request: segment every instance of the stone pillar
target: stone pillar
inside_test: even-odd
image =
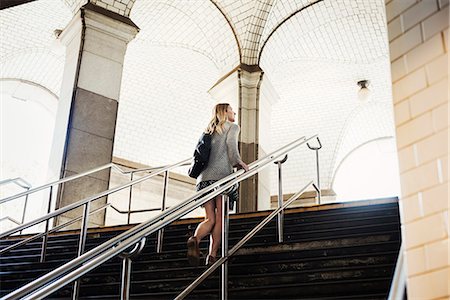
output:
[[[241,128],[239,143],[240,153],[243,161],[249,164],[262,157],[267,153],[270,146],[270,127],[271,105],[278,97],[267,79],[263,81],[263,72],[259,66],[252,66],[241,64],[229,73],[210,89],[210,94],[214,97],[217,102],[228,102],[238,111],[237,116],[238,123]],[[269,168],[258,174],[242,182],[240,188],[240,202],[238,208],[238,212],[250,212],[265,209],[270,209],[270,179]],[[263,143],[263,145],[260,144],[260,136]]]
[[[77,174],[108,163],[112,161],[113,145],[124,58],[128,42],[134,38],[139,29],[130,19],[91,4],[87,4],[78,12],[60,35],[59,39],[67,46],[66,59],[63,80],[55,127],[50,167],[53,177],[57,176],[61,178]],[[63,185],[58,191],[55,208],[60,208],[89,196],[108,189],[110,170],[105,170]],[[105,213],[101,212],[90,217],[90,225],[103,225]],[[78,209],[58,218],[57,223],[61,223],[80,215],[82,210]],[[91,206],[91,210],[106,203],[106,198],[98,200]]]
[[[242,158],[246,163],[251,163],[258,159],[259,155],[259,149],[258,145],[259,139],[259,105],[260,87],[263,77],[263,73],[259,66],[250,66],[242,64],[238,70],[239,102],[239,123],[241,127],[240,141],[239,145]],[[257,211],[258,195],[258,174],[240,183],[240,198],[246,201],[240,201],[239,206],[239,212],[250,212]]]

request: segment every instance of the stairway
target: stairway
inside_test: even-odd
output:
[[[400,246],[400,224],[397,199],[387,199],[378,204],[367,205],[365,201],[348,205],[325,205],[309,209],[299,208],[287,210],[285,217],[285,242],[279,245],[276,240],[276,220],[272,221],[241,249],[229,262],[229,299],[386,299]],[[131,299],[172,299],[185,287],[204,271],[205,267],[190,267],[185,256],[186,241],[200,219],[186,219],[167,227],[165,231],[163,253],[156,254],[155,236],[150,237],[144,250],[133,262]],[[40,243],[35,241],[0,257],[0,295],[4,295],[75,257],[78,236],[74,234],[58,234],[50,237],[46,263],[39,263]],[[81,280],[81,299],[118,299],[120,294],[120,281],[121,259],[115,258],[85,276]],[[236,215],[230,220],[230,248],[269,213],[261,212],[256,214]],[[187,299],[218,299],[220,294],[220,268],[190,295]],[[120,233],[125,229],[89,233],[87,243],[87,250]],[[71,292],[71,285],[49,297],[56,299],[69,299]],[[201,245],[202,251],[206,254],[208,242],[205,238]],[[0,247],[6,247],[12,241],[1,241]]]

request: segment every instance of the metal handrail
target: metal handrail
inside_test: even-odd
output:
[[[284,158],[278,161],[273,162],[277,165],[278,173],[278,207],[281,207],[283,203],[282,181],[282,164],[283,164],[287,161],[288,157],[287,153]],[[283,242],[283,238],[284,234],[283,233],[284,211],[280,211],[279,215],[278,213],[277,223],[278,231],[277,229],[278,237],[278,241],[279,243]]]
[[[122,174],[132,174],[140,172],[148,171],[152,171],[168,167],[168,165],[164,166],[156,167],[150,167],[132,170],[127,171],[120,168],[117,164],[113,163],[110,163],[103,165],[84,172],[63,178],[34,188],[29,190],[6,198],[0,199],[0,204],[31,194],[59,184],[74,180],[83,177],[103,170],[108,168],[112,168],[118,171]]]
[[[11,217],[7,216],[5,217],[0,218],[0,222],[7,220],[14,223],[18,225],[21,225],[22,223]]]
[[[15,177],[17,178],[13,178],[0,181],[0,185],[8,184],[9,183],[13,183],[24,189],[28,192],[32,186],[29,182],[24,179],[20,177]],[[25,222],[25,218],[28,201],[28,194],[26,194],[23,206],[23,209],[21,222],[16,222],[16,220],[8,216],[8,217],[1,219],[7,219],[11,221],[12,221],[18,225],[22,224]]]
[[[136,184],[174,168],[187,163],[192,158],[190,158],[175,164],[159,169],[159,171],[154,172],[135,180],[114,188],[98,193],[94,195],[68,205],[46,215],[41,217],[22,225],[0,234],[0,239],[15,233],[22,230],[30,227],[52,218],[60,215],[66,212],[84,205],[98,199]]]
[[[63,178],[59,180],[45,184],[30,190],[30,188],[26,191],[0,200],[0,204],[25,196],[25,200],[23,208],[22,222],[14,222],[18,225],[24,224],[28,199],[28,196],[33,193],[49,188],[49,197],[47,207],[47,215],[51,210],[51,204],[53,192],[53,187],[85,176],[110,168],[115,170],[122,174],[122,175],[131,174],[130,181],[133,181],[133,177],[136,173],[153,171],[168,167],[169,165],[154,167],[150,167],[128,170],[129,171],[124,170],[114,163],[109,163],[87,171],[82,173]],[[127,224],[130,224],[131,216],[132,213],[148,211],[153,211],[153,209],[138,211],[131,211],[132,193],[133,186],[131,184],[130,188],[129,197],[128,212],[124,212],[116,210],[120,213],[127,213]],[[163,202],[165,200],[167,185],[168,170],[164,174],[165,179],[164,194]],[[42,254],[42,259],[44,259],[45,253],[45,247],[47,235],[46,234],[43,241]],[[4,184],[19,179],[26,183],[26,181],[20,178],[1,181],[0,184]],[[45,231],[48,231],[50,223],[46,222],[45,227]],[[23,234],[21,230],[19,234]],[[188,165],[187,163],[183,165]]]
[[[7,184],[11,182],[14,183],[19,186],[25,189],[30,189],[32,185],[24,179],[20,177],[16,177],[16,178],[5,179],[5,180],[0,181],[0,185],[2,185]]]
[[[176,167],[187,164],[187,162],[192,159],[190,158],[181,162],[163,167],[141,169],[138,171],[147,171],[153,169],[159,170],[143,177],[139,179],[123,185],[117,188],[111,189],[106,191],[84,199],[62,208],[50,214],[50,202],[49,200],[47,215],[26,223],[0,234],[0,239],[6,237],[19,231],[21,232],[25,229],[45,221],[45,230],[42,236],[43,237],[41,250],[40,263],[45,261],[48,240],[49,224],[50,219],[54,217],[81,206],[84,206],[83,214],[81,218],[82,219],[78,249],[78,256],[80,256],[84,251],[87,232],[89,214],[91,202],[96,200],[108,194],[108,195],[115,192],[128,187],[129,186],[131,191],[132,185],[148,179],[164,172],[165,176],[168,177],[168,171]],[[53,186],[51,186],[49,199],[52,199],[52,194]],[[128,216],[130,216],[130,211],[128,211]],[[112,206],[110,207],[114,208],[116,207]]]
[[[4,248],[0,250],[0,255],[4,255],[3,254],[19,247],[32,241],[59,230],[72,224],[82,219],[82,216],[80,216],[60,225],[54,227],[47,232],[43,232],[32,236],[21,241],[17,243]],[[107,208],[108,207],[114,207],[110,204],[106,204],[90,212],[89,215],[94,214],[97,212]]]
[[[407,277],[405,270],[404,252],[404,247],[403,243],[400,247],[395,269],[388,296],[387,300],[405,299],[404,298],[405,289],[406,285]]]
[[[232,248],[225,253],[228,253],[217,260],[217,261],[206,270],[193,282],[180,293],[174,300],[179,300],[183,299],[220,266],[227,262],[229,258],[234,254],[248,241],[266,225],[276,216],[281,212],[302,194],[306,189],[309,185],[314,185],[313,181],[308,182],[304,187],[291,197],[281,206],[275,210],[269,215],[265,218],[257,225],[247,234]],[[223,216],[223,220],[227,218],[227,216]],[[222,281],[227,279],[222,278]]]
[[[7,295],[2,299],[16,299],[19,297],[25,299],[33,299],[45,297],[65,285],[76,280],[83,275],[102,264],[111,258],[121,253],[138,242],[143,238],[163,228],[169,224],[190,212],[226,190],[235,184],[254,175],[269,164],[281,156],[305,143],[311,139],[316,137],[316,135],[307,139],[302,137],[275,151],[265,157],[254,162],[249,165],[249,171],[240,170],[218,181],[214,184],[200,191],[183,202],[161,213],[157,216],[132,228],[109,240],[50,272]]]
[[[314,151],[315,151],[316,157],[316,165],[317,179],[316,190],[318,193],[318,203],[320,206],[321,202],[321,191],[320,182],[319,163],[319,151],[322,147],[319,137],[317,137],[317,141],[319,146],[314,147],[307,143],[308,148]]]

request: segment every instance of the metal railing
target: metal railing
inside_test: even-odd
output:
[[[0,256],[10,251],[37,239],[42,238],[44,235],[53,233],[61,229],[69,226],[81,220],[83,216],[79,216],[67,222],[54,227],[48,230],[48,232],[44,232],[33,235],[20,241],[15,244],[11,245],[0,250]],[[108,203],[101,206],[90,212],[89,215],[92,215],[109,207],[120,213],[124,214],[128,211],[121,211],[112,204]],[[16,221],[16,224],[20,225],[22,224]],[[153,210],[160,210],[159,208]]]
[[[229,219],[227,206],[228,200],[226,196],[223,197],[223,202],[222,219],[224,220],[222,224],[222,256],[212,265],[206,270],[193,282],[180,293],[174,300],[179,300],[183,299],[219,267],[222,266],[221,287],[221,299],[227,299],[228,297],[227,287],[228,277],[228,267],[227,263],[229,258],[233,255],[248,241],[266,225],[276,216],[281,212],[295,200],[311,185],[315,185],[312,180],[300,190],[292,196],[282,205],[265,218],[240,240],[237,243],[234,247],[228,250]]]
[[[11,217],[7,216],[5,217],[0,218],[0,222],[7,221],[9,221],[18,225],[21,225],[22,223]]]
[[[162,212],[158,215],[126,231],[96,247],[80,255],[76,258],[7,295],[2,299],[39,299],[47,296],[64,286],[72,282],[77,282],[80,277],[114,257],[119,255],[134,245],[142,243],[143,239],[182,217],[215,197],[223,193],[236,184],[254,175],[285,154],[316,137],[316,135],[309,138],[302,137],[273,152],[249,165],[249,171],[240,170],[201,190],[181,203]],[[58,210],[43,218],[37,219],[32,223],[37,223],[43,220],[54,217],[76,207],[87,204],[91,201],[117,191],[118,187],[85,199]],[[125,288],[130,285],[128,281],[131,270],[131,263],[124,261],[122,273],[122,299],[128,299],[129,293]],[[145,180],[150,174],[120,187],[121,189]],[[228,237],[224,236],[225,244]],[[167,171],[163,169],[157,172]],[[76,296],[76,288],[74,294]]]
[[[110,163],[103,165],[81,173],[63,178],[31,189],[31,185],[21,178],[17,178],[0,181],[0,185],[13,182],[26,189],[26,191],[1,199],[0,200],[0,204],[8,202],[22,197],[26,197],[23,212],[22,220],[21,224],[23,224],[25,219],[25,213],[27,205],[28,196],[37,192],[49,189],[48,205],[47,214],[50,213],[51,203],[54,188],[59,186],[60,184],[69,182],[110,168],[115,170],[124,175],[130,174],[130,181],[133,181],[134,175],[138,173],[147,172],[152,172],[166,167],[168,165],[156,167],[149,167],[129,170],[125,170],[120,167],[120,165],[113,163]],[[148,212],[161,209],[152,209],[135,211],[131,210],[132,200],[133,186],[130,186],[129,196],[128,201],[127,224],[130,224],[131,214],[139,212]],[[166,172],[163,176],[168,177],[170,173]],[[120,211],[123,215],[126,212]],[[21,180],[23,184],[19,184]]]
[[[321,202],[321,197],[320,178],[320,174],[319,169],[320,171],[319,164],[319,150],[323,147],[318,136],[317,138],[318,146],[314,147],[307,143],[308,148],[315,151],[316,157],[316,164],[317,178],[317,182],[315,186],[314,186],[318,194],[318,203],[320,206]]]
[[[16,227],[1,234],[0,235],[0,239],[7,237],[13,234],[41,223],[45,221],[45,232],[41,235],[43,239],[42,243],[40,260],[41,262],[45,261],[46,252],[49,232],[49,223],[50,219],[77,208],[83,206],[83,212],[78,249],[78,256],[84,252],[89,216],[91,202],[113,193],[124,189],[158,175],[164,173],[168,176],[168,172],[174,168],[184,165],[191,161],[191,158],[189,158],[177,163],[163,167],[156,168],[157,170],[136,180],[130,182],[86,198],[59,209],[42,217]],[[81,174],[67,178],[30,190],[30,192],[35,192],[50,187],[50,198],[51,200],[52,187],[57,184],[71,180],[75,177],[79,178],[84,174],[96,172],[100,169],[105,169],[105,166],[112,166],[109,164],[90,171],[85,172]],[[110,206],[120,213],[114,206]],[[16,198],[8,197],[12,200]],[[147,168],[150,169],[155,170],[155,168]],[[15,197],[20,197],[20,195],[16,195]]]
[[[16,177],[18,178],[13,178],[0,181],[0,186],[3,185],[13,183],[22,188],[26,190],[25,195],[21,223],[16,220],[8,216],[0,219],[0,222],[4,220],[9,220],[17,224],[18,225],[23,224],[25,220],[26,211],[28,202],[28,192],[32,186],[31,184],[24,179],[20,177]]]
[[[404,299],[405,290],[406,286],[407,276],[405,269],[405,264],[403,252],[404,252],[404,248],[403,243],[399,250],[399,254],[397,260],[393,278],[387,300],[395,300]]]

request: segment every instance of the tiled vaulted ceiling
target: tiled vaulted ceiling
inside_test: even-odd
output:
[[[342,160],[357,147],[369,141],[394,135],[391,100],[388,43],[383,0],[153,0],[90,0],[95,4],[131,18],[141,29],[136,38],[129,44],[125,60],[114,151],[115,156],[150,165],[156,165],[180,160],[190,155],[200,132],[206,124],[214,101],[207,92],[217,80],[241,63],[259,64],[265,73],[264,80],[270,80],[280,97],[272,108],[271,133],[274,147],[278,147],[301,135],[319,133],[324,147],[321,151],[322,188],[330,188],[336,168]],[[0,11],[2,40],[1,45],[1,78],[16,78],[37,82],[58,95],[64,63],[64,55],[52,52],[50,46],[54,29],[62,28],[70,21],[71,17],[88,0],[38,0],[30,3]],[[293,155],[286,167],[286,192],[294,191],[299,183],[315,174],[313,154],[305,149]],[[358,103],[356,81],[369,78],[373,92],[372,103]],[[15,27],[16,31],[8,31],[7,26]]]

